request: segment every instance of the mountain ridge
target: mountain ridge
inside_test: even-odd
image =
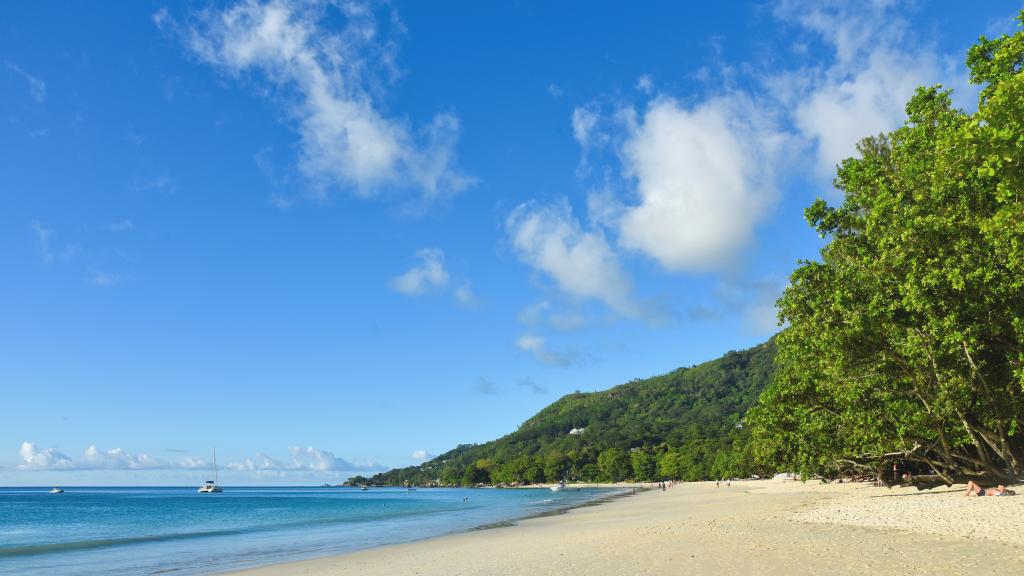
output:
[[[523,422],[514,432],[482,444],[462,444],[420,465],[390,470],[368,478],[357,476],[349,479],[348,484],[401,485],[514,485],[564,480],[601,481],[671,479],[692,480],[747,475],[752,464],[746,453],[749,435],[742,421],[774,374],[775,338],[752,348],[729,352],[716,359],[649,378],[632,380],[603,391],[570,393],[559,398]]]

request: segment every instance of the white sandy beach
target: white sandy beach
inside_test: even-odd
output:
[[[1024,574],[1024,496],[1004,498],[965,498],[960,488],[927,490],[877,488],[861,484],[824,485],[793,481],[734,482],[731,487],[702,483],[679,484],[665,492],[653,491],[556,516],[524,520],[514,526],[460,534],[331,557],[270,566],[235,573],[244,576],[548,575],[807,574]]]

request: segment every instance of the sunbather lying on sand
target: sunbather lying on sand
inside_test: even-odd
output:
[[[986,489],[972,481],[969,481],[964,496],[1008,496],[1016,494],[1013,490],[1008,489],[1001,485],[995,488]]]

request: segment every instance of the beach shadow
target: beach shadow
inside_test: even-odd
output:
[[[963,493],[965,489],[959,489],[951,488],[949,489],[941,490],[919,491],[914,493],[898,494],[882,494],[870,496],[871,498],[892,497],[900,497],[921,496],[941,494],[952,493]]]

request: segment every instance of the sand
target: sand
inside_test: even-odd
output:
[[[471,532],[331,557],[276,565],[235,573],[251,576],[547,575],[812,574],[944,574],[1024,574],[1024,496],[972,498],[961,497],[962,491],[943,488],[929,491],[877,488],[860,484],[830,485],[759,480],[718,487],[713,483],[681,483],[666,491],[651,491],[555,516],[524,520],[510,527]]]

